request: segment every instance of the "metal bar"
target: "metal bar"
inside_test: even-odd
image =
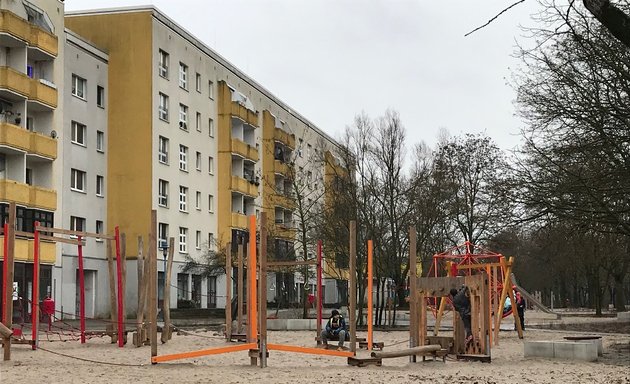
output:
[[[34,351],[37,347],[39,322],[39,280],[40,264],[39,233],[36,231],[34,235],[34,250],[33,269],[32,306],[31,310],[32,312],[32,348]],[[10,231],[13,231],[14,226],[11,223],[11,218],[10,220]],[[35,223],[37,226],[38,222]]]

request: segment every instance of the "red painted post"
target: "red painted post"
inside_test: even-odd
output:
[[[39,264],[40,252],[39,247],[40,243],[38,226],[41,224],[37,221],[33,224],[35,225],[34,238],[34,247],[33,270],[32,307],[31,319],[32,329],[32,348],[34,351],[37,347],[37,335],[39,324],[38,320],[39,310]]]
[[[317,247],[317,326],[316,328],[318,333],[315,337],[319,337],[321,333],[321,327],[323,315],[323,303],[322,272],[323,274],[322,265],[322,240],[318,240]]]
[[[122,264],[120,248],[120,235],[119,228],[117,225],[115,228],[115,240],[116,254],[117,274],[117,278],[118,320],[118,346],[122,348],[124,346],[123,335],[123,321],[124,317],[123,310],[123,301],[124,295],[122,291]]]
[[[372,351],[373,341],[373,241],[368,239],[367,271],[367,337],[367,349]]]
[[[4,226],[3,247],[3,256],[4,254],[3,263],[3,274],[2,297],[3,303],[2,318],[2,322],[7,325],[8,302],[6,302],[8,297],[12,297],[12,295],[7,295],[7,289],[12,289],[12,283],[10,286],[8,283],[8,262],[7,264],[8,256],[8,243],[7,239],[8,229],[8,223],[5,222],[3,228]]]
[[[85,296],[84,273],[83,256],[82,237],[78,235],[77,239],[79,243],[78,246],[78,265],[79,269],[80,303],[80,322],[81,342],[83,345],[86,341],[85,334]]]

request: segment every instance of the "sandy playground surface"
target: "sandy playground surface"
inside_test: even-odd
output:
[[[381,383],[403,383],[418,382],[454,384],[461,383],[489,384],[494,383],[575,383],[630,384],[630,337],[627,326],[621,326],[614,318],[596,319],[581,317],[563,317],[563,324],[580,323],[582,331],[533,329],[534,319],[527,321],[530,327],[525,334],[525,340],[559,340],[568,335],[599,334],[593,330],[621,331],[617,333],[603,334],[604,354],[597,362],[590,363],[575,361],[536,359],[523,359],[523,343],[513,331],[501,331],[499,346],[492,346],[492,363],[460,362],[449,356],[444,364],[442,360],[410,363],[408,357],[384,359],[382,367],[370,366],[361,368],[348,366],[344,357],[317,356],[271,351],[266,369],[250,366],[247,352],[237,352],[150,365],[150,347],[135,348],[131,343],[121,349],[109,342],[109,338],[93,338],[83,345],[75,341],[61,342],[40,341],[41,350],[33,351],[27,345],[17,345],[12,350],[12,361],[0,363],[0,383],[182,383]],[[171,341],[158,347],[158,354],[167,354],[227,345],[216,331],[198,330],[184,335],[174,335]],[[268,342],[314,346],[315,331],[278,332],[269,331]],[[408,331],[378,332],[374,334],[375,341],[385,341],[385,351],[407,348]],[[369,357],[368,351],[359,350],[358,357]],[[358,337],[366,336],[359,331]]]

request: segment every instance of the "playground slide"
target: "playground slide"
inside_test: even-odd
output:
[[[544,312],[547,313],[552,314],[557,316],[557,320],[561,318],[561,314],[553,311],[535,299],[535,297],[529,293],[517,283],[516,279],[513,273],[511,275],[512,283],[516,288],[526,299],[526,300],[534,305]]]

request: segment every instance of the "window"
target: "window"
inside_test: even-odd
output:
[[[75,121],[72,121],[71,126],[72,124],[72,132],[71,139],[72,143],[77,144],[84,146],[85,146],[86,132],[86,126],[82,124]]]
[[[158,226],[158,246],[165,245],[163,244],[168,244],[169,225],[165,223],[159,223]]]
[[[179,169],[183,171],[187,171],[187,163],[188,149],[185,145],[180,145],[179,156]]]
[[[159,100],[158,115],[161,120],[168,121],[169,117],[169,98],[167,95],[160,93],[159,96]]]
[[[104,195],[104,177],[100,175],[97,175],[96,178],[96,195],[100,197],[103,197]]]
[[[84,79],[74,74],[72,76],[72,95],[73,95],[80,98],[85,100],[86,98],[87,81]]]
[[[196,115],[196,127],[197,131],[201,132],[202,131],[201,122],[201,113],[197,112]]]
[[[86,219],[81,217],[71,216],[70,219],[70,229],[74,231],[85,231],[86,229],[85,222],[86,224]]]
[[[84,192],[85,192],[86,178],[86,172],[79,170],[75,169],[71,169],[71,190],[75,191]]]
[[[100,131],[97,131],[96,149],[97,149],[98,152],[104,152],[105,145],[104,142],[105,138],[104,136],[104,132]]]
[[[179,127],[184,130],[188,130],[187,124],[187,120],[188,108],[185,104],[180,104],[179,115]]]
[[[188,90],[187,84],[188,72],[188,68],[185,64],[180,62],[179,69],[179,86],[184,89]]]
[[[214,99],[214,83],[211,81],[208,82],[209,97],[210,99]]]
[[[209,212],[213,213],[214,211],[214,197],[213,195],[209,195],[208,198],[208,208]]]
[[[162,136],[159,136],[158,154],[158,158],[159,162],[164,164],[168,164],[169,160],[169,139]]]
[[[159,206],[168,207],[168,193],[169,185],[168,181],[162,180],[160,179],[158,183],[158,204]]]
[[[311,154],[312,146],[311,144],[307,144],[307,151],[306,153],[307,159],[310,159]]]
[[[187,202],[188,188],[180,185],[179,190],[179,210],[182,212],[187,212]]]
[[[196,194],[196,209],[199,210],[201,209],[201,192],[197,191]]]
[[[103,221],[99,220],[96,220],[95,227],[95,232],[98,234],[103,234]],[[96,238],[95,240],[99,242],[100,242],[104,241],[100,238]]]
[[[215,244],[214,238],[214,234],[212,233],[208,233],[208,248],[212,250],[214,249],[214,242]]]
[[[198,73],[196,73],[196,91],[200,93],[201,93],[201,75]]]
[[[214,122],[212,118],[210,118],[209,121],[209,135],[210,137],[214,137],[215,133],[214,128]]]
[[[104,87],[98,86],[97,87],[97,106],[104,108],[105,104],[105,94]]]
[[[196,152],[196,169],[199,171],[201,171],[201,154],[200,152]]]
[[[201,247],[201,231],[196,231],[195,243],[196,249],[200,249]]]
[[[210,156],[209,159],[209,172],[210,174],[214,174],[214,160],[212,156]]]
[[[179,252],[182,253],[187,253],[187,241],[188,229],[184,227],[179,227]]]
[[[169,54],[163,50],[159,50],[159,54],[158,71],[160,76],[164,78],[168,79],[169,65]]]

